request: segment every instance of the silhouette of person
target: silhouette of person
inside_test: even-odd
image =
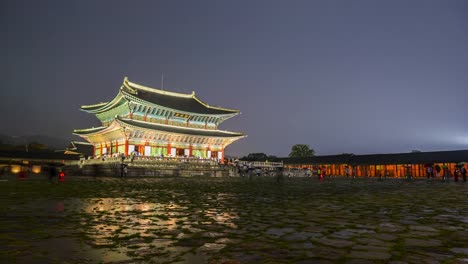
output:
[[[49,181],[52,181],[57,175],[57,170],[55,166],[51,166],[49,169]]]
[[[460,170],[463,180],[463,182],[466,182],[467,178],[467,171],[464,165],[462,165],[462,168],[461,166]]]

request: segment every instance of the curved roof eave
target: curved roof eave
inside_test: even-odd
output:
[[[104,126],[95,128],[81,129],[77,129],[73,131],[74,136],[75,135],[82,136],[88,136],[104,131],[104,130],[109,127]]]
[[[167,133],[186,134],[197,136],[211,137],[228,138],[242,138],[248,136],[242,133],[229,131],[217,130],[209,130],[190,128],[174,126],[162,124],[152,123],[131,119],[117,117],[115,120],[122,126],[134,127],[140,129],[148,130],[153,131],[155,130]]]
[[[82,105],[80,108],[80,110],[87,112],[92,112],[96,111],[100,109],[109,103],[110,102],[103,102],[92,105]]]
[[[95,114],[103,112],[108,110],[116,105],[120,102],[123,97],[123,96],[120,91],[119,92],[110,102],[95,104],[96,105],[81,106],[80,110],[90,113],[95,113]]]

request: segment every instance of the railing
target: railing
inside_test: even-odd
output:
[[[190,158],[188,157],[156,157],[134,156],[132,157],[128,156],[123,158],[121,157],[108,157],[92,159],[84,160],[80,161],[81,165],[88,165],[110,163],[169,163],[184,163],[199,164],[214,165],[218,164],[218,161],[213,159]]]
[[[252,165],[250,166],[255,167],[268,168],[279,167],[283,167],[283,162],[272,162],[264,161],[266,162],[254,161],[239,161],[238,164],[246,166]]]

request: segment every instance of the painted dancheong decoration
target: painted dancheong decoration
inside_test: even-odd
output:
[[[98,157],[105,155],[134,155],[160,157],[179,157],[214,158],[223,161],[225,148],[236,140],[247,136],[243,133],[219,130],[218,126],[224,121],[239,114],[239,110],[210,106],[196,97],[195,92],[188,94],[178,93],[147,87],[131,82],[126,77],[116,97],[109,102],[82,106],[81,110],[94,115],[103,123],[101,127],[74,130],[74,134],[83,138],[94,145],[94,155]]]

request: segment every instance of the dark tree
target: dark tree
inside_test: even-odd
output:
[[[297,144],[293,146],[292,145],[291,153],[290,151],[289,157],[310,157],[315,155],[315,151],[308,146],[310,145],[304,144]]]
[[[251,153],[246,156],[242,157],[241,160],[248,161],[265,161],[270,157],[263,153]]]

